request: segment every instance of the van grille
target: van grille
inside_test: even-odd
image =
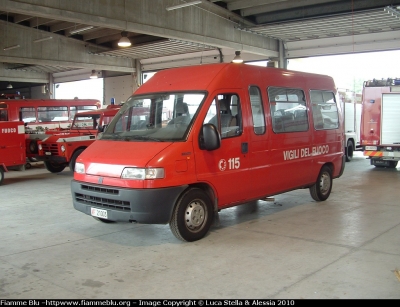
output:
[[[81,189],[84,190],[96,192],[110,194],[114,195],[118,195],[119,193],[120,192],[116,189],[105,188],[101,187],[97,187],[85,185],[81,185]]]
[[[130,211],[130,205],[129,201],[123,201],[117,200],[101,197],[91,196],[78,193],[75,193],[75,198],[77,202],[86,204],[87,205],[111,209],[122,211]]]
[[[51,152],[52,155],[59,155],[58,151],[58,147],[57,144],[52,144],[42,143],[42,148],[43,152]]]

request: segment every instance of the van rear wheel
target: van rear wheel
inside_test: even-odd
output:
[[[318,176],[317,180],[315,184],[309,188],[312,198],[316,201],[325,201],[329,196],[331,192],[333,182],[332,181],[332,174],[331,169],[327,166],[323,166]]]
[[[198,240],[204,237],[209,230],[212,224],[214,215],[213,214],[213,208],[212,203],[208,195],[198,188],[192,188],[184,192],[184,193],[179,199],[176,205],[169,225],[171,230],[175,237],[181,240],[190,242]]]

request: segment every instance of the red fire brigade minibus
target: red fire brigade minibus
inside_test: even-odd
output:
[[[159,71],[129,98],[100,137],[78,157],[71,187],[74,208],[103,222],[132,222],[156,224],[169,224],[172,232],[177,238],[186,241],[199,240],[207,234],[217,213],[222,209],[296,189],[309,188],[311,196],[315,201],[324,201],[329,197],[334,179],[342,175],[345,163],[343,121],[342,112],[335,98],[336,91],[333,79],[327,76],[243,64],[222,63],[210,64]],[[135,108],[148,108],[147,116],[136,116]]]

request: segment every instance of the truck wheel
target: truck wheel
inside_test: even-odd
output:
[[[213,214],[213,207],[210,198],[201,189],[195,188],[191,188],[185,192],[179,199],[176,205],[169,225],[171,230],[175,237],[181,240],[190,242],[198,240],[204,237],[209,230],[212,224],[214,215]]]
[[[316,201],[325,201],[329,196],[331,192],[332,186],[332,178],[331,169],[327,166],[323,166],[318,176],[317,180],[315,184],[309,188],[312,198]]]
[[[79,149],[77,150],[76,150],[72,156],[70,161],[69,163],[69,167],[72,172],[74,172],[75,166],[76,161],[78,157],[84,150],[85,149]]]
[[[2,167],[0,167],[0,186],[2,184],[4,177],[4,172]]]
[[[47,170],[52,173],[57,173],[61,172],[65,169],[65,165],[53,163],[48,161],[45,161],[44,163]]]
[[[354,149],[354,145],[352,141],[350,140],[348,140],[346,150],[346,162],[350,162],[353,158]]]
[[[38,147],[37,140],[31,140],[29,144],[29,149],[30,153],[34,154],[38,154]]]

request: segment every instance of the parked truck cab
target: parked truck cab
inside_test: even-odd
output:
[[[199,240],[207,234],[215,216],[220,210],[296,189],[309,188],[312,198],[317,201],[324,201],[330,196],[333,179],[341,176],[345,165],[343,119],[335,97],[336,93],[333,79],[327,76],[240,64],[227,63],[204,65],[172,69],[158,72],[135,92],[125,103],[100,137],[77,158],[71,189],[74,208],[103,222],[132,222],[156,224],[169,224],[172,232],[178,238],[185,241]]]

